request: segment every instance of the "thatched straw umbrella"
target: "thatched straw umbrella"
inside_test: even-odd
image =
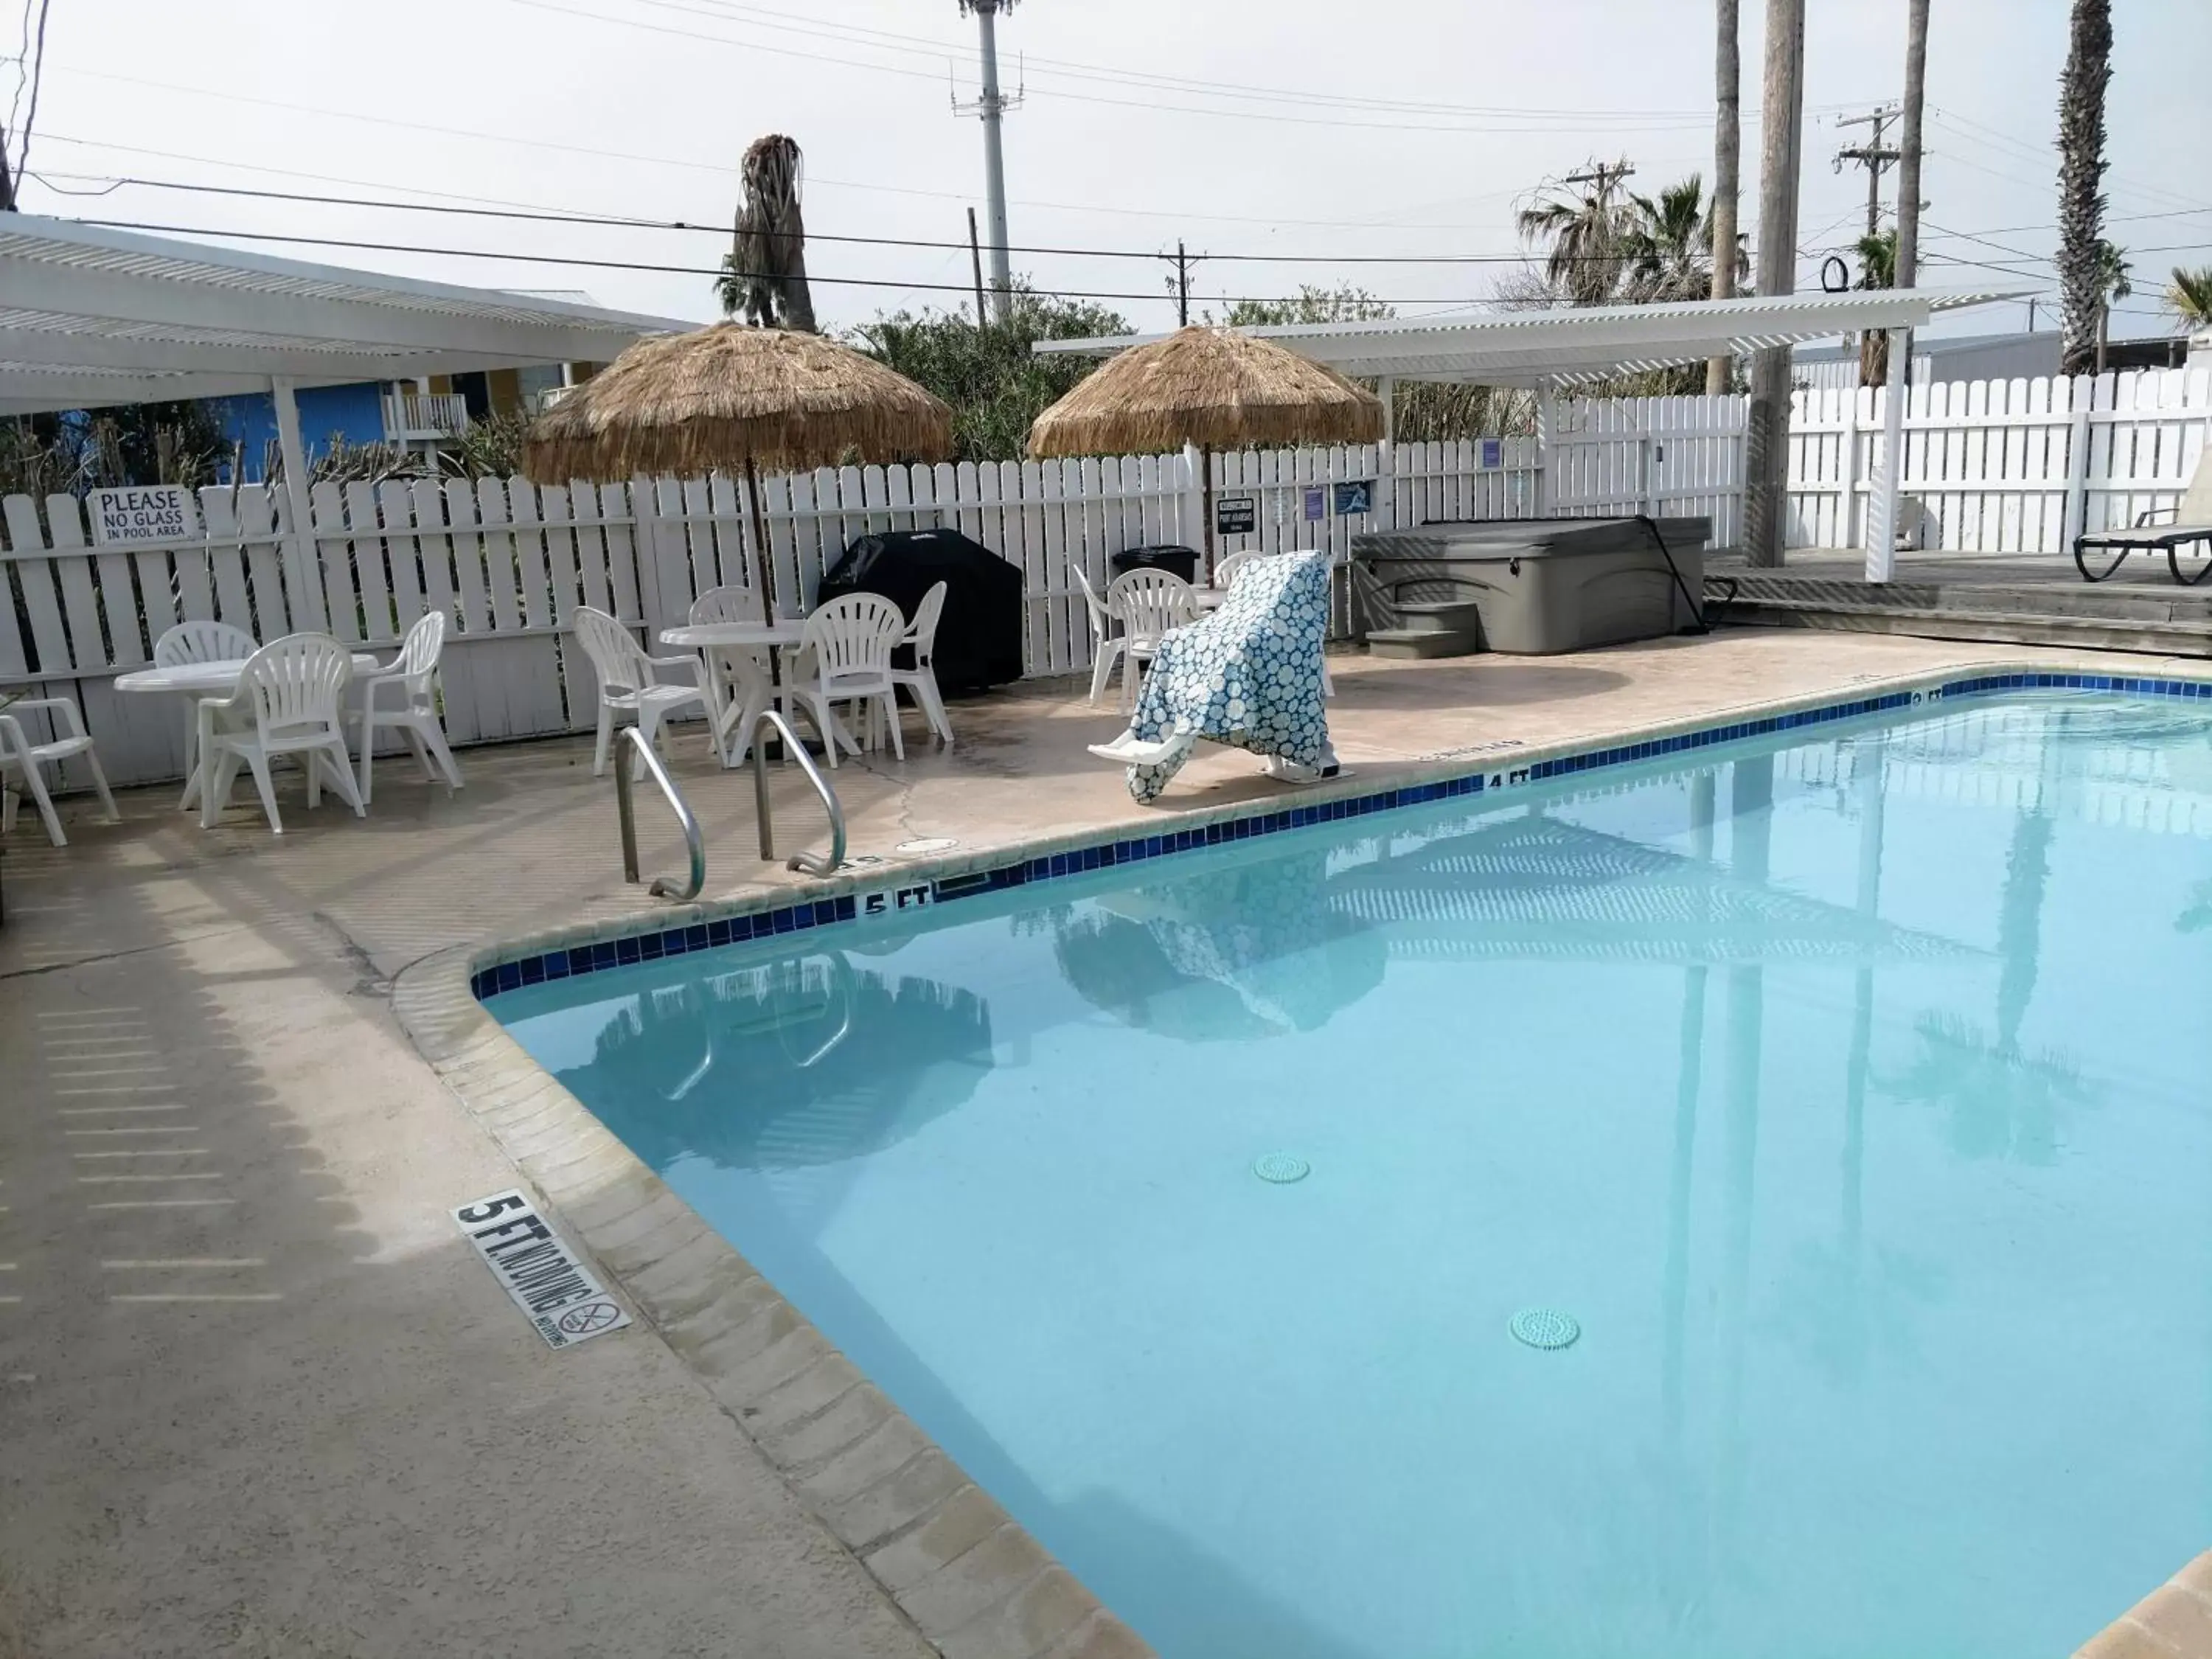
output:
[[[532,427],[525,449],[524,471],[541,483],[582,478],[611,483],[639,474],[690,475],[718,469],[744,471],[751,499],[755,535],[763,566],[763,606],[771,603],[757,468],[794,471],[838,463],[850,453],[870,463],[945,459],[951,452],[951,411],[925,389],[866,356],[817,335],[724,322],[692,333],[642,339],[541,416]]]
[[[1039,416],[1030,429],[1029,449],[1038,458],[1104,453],[1154,453],[1194,444],[1206,453],[1206,542],[1212,544],[1210,454],[1218,448],[1373,442],[1382,437],[1385,414],[1379,398],[1334,370],[1299,356],[1273,340],[1195,325],[1116,356]]]

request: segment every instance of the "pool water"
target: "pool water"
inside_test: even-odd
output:
[[[1990,699],[1608,773],[1607,784],[1454,800],[939,906],[921,923],[857,923],[511,992],[490,1005],[513,1033],[1165,1659],[1425,1659],[1425,1656],[2003,1656],[2069,1651],[2212,1540],[2212,719],[2197,704],[2063,693]],[[1580,1327],[1570,1346],[1532,1347],[1510,1328],[1527,1310],[1563,1313]]]

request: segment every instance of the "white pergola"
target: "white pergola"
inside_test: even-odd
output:
[[[1553,392],[1629,373],[1674,368],[1847,334],[1881,331],[1892,336],[1892,362],[1905,362],[1904,335],[1943,313],[2022,297],[2025,289],[1977,288],[1850,291],[1637,305],[1453,314],[1421,319],[1252,327],[1241,331],[1270,339],[1346,374],[1377,380],[1388,410],[1394,383],[1403,379],[1532,389],[1538,394],[1540,440],[1549,435]],[[1869,522],[1868,579],[1887,581],[1893,568],[1896,479],[1903,398],[1887,399],[1885,460]],[[1162,333],[1038,342],[1035,351],[1103,356],[1167,337]]]
[[[307,467],[294,393],[298,387],[410,380],[497,368],[611,360],[643,335],[689,330],[697,325],[558,301],[295,261],[213,246],[100,228],[30,214],[0,214],[0,416],[264,392],[272,395],[293,525],[306,525]]]

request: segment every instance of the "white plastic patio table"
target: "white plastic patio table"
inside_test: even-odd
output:
[[[214,660],[134,671],[117,677],[112,685],[118,692],[185,696],[195,705],[199,699],[234,694],[246,659]],[[198,799],[204,760],[203,757],[187,779],[179,809],[189,810]],[[350,659],[356,674],[374,671],[380,665],[372,653],[355,653]],[[187,706],[187,725],[197,720],[197,707]]]
[[[769,649],[795,647],[803,641],[805,621],[798,618],[782,618],[772,623],[750,621],[695,623],[664,629],[658,636],[661,643],[684,649]],[[715,734],[718,749],[726,753],[730,727],[741,717],[744,710],[735,702],[720,715]],[[771,658],[772,679],[775,677]]]

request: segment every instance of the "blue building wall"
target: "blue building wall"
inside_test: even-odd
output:
[[[349,443],[374,443],[385,441],[380,386],[377,382],[297,390],[302,442],[310,458],[329,450],[333,436]],[[210,408],[229,443],[243,443],[243,483],[261,482],[264,454],[277,437],[272,398],[265,392],[208,400]]]

